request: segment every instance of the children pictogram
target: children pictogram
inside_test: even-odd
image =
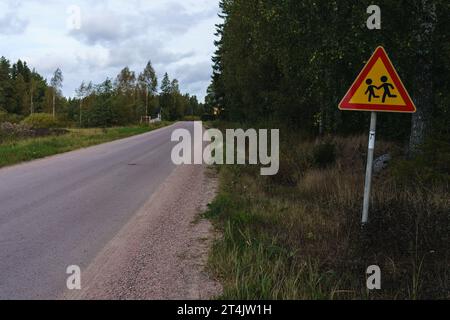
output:
[[[368,101],[371,102],[372,100],[372,98],[378,98],[381,96],[377,96],[375,92],[375,90],[379,89],[374,84],[373,86],[373,81],[372,79],[368,79],[367,78],[366,83],[368,86],[368,88],[365,94],[368,94]]]
[[[385,103],[387,98],[397,98],[397,95],[393,94],[390,90],[395,90],[395,86],[388,82],[388,80],[389,80],[387,76],[382,76],[380,80],[381,80],[381,85],[377,87],[377,86],[373,85],[373,80],[369,78],[366,81],[366,85],[367,83],[368,87],[365,93],[368,97],[368,102],[372,102],[373,97],[375,99],[381,98],[380,97],[377,93],[378,90],[383,90],[382,95],[382,103]]]
[[[379,47],[369,60],[338,107],[342,110],[359,111],[392,112],[411,113],[417,112],[415,106],[398,75],[392,63],[383,48]]]
[[[387,97],[392,98],[397,98],[397,95],[395,95],[391,93],[391,89],[395,89],[395,88],[392,84],[387,82],[388,81],[388,77],[386,76],[381,77],[381,79],[383,83],[378,89],[383,89],[384,91],[383,95],[382,102],[385,103]]]

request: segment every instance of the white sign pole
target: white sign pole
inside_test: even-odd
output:
[[[373,162],[375,145],[376,137],[377,113],[372,111],[371,118],[370,130],[369,139],[368,156],[366,174],[363,209],[362,222],[363,225],[367,224],[369,220],[369,216],[370,196],[371,192],[372,180]]]

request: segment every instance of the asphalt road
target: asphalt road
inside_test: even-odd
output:
[[[137,136],[0,170],[0,299],[57,299],[66,287],[66,268],[70,265],[77,265],[84,269],[144,204],[173,171],[175,167],[171,161],[170,156],[173,145],[170,141],[171,134],[174,129],[183,127],[193,131],[193,126],[189,123],[179,123],[173,126]]]

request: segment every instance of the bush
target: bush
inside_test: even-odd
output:
[[[30,127],[24,124],[15,124],[8,122],[4,122],[0,124],[0,142],[13,139],[30,137],[34,134]]]
[[[216,116],[209,114],[203,114],[201,117],[201,121],[205,122],[209,121],[213,121],[216,120]]]
[[[332,165],[336,162],[336,146],[331,142],[326,142],[318,145],[314,147],[313,154],[314,164],[320,168],[324,168],[328,167]]]
[[[0,110],[0,123],[6,122],[13,123],[18,123],[24,118],[21,116],[16,114],[12,114],[8,113],[5,111]]]
[[[450,184],[450,143],[443,140],[436,139],[427,141],[421,148],[421,151],[417,157],[409,159],[401,159],[394,162],[392,170],[393,176],[401,183],[413,185],[427,185],[427,186],[444,183],[445,184]]]
[[[191,116],[185,116],[183,120],[186,121],[200,121],[201,119],[201,117],[199,116],[195,116],[189,115]]]
[[[62,127],[59,121],[53,118],[53,116],[49,114],[40,113],[36,113],[29,116],[22,121],[22,123],[27,125],[35,129],[46,129]]]

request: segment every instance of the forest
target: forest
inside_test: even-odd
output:
[[[198,116],[202,114],[204,106],[198,101],[197,97],[181,93],[177,79],[171,80],[167,72],[163,77],[160,88],[155,70],[150,61],[142,72],[138,74],[127,67],[121,70],[115,79],[107,79],[99,84],[83,81],[73,97],[65,97],[61,90],[64,79],[62,71],[58,68],[49,81],[40,75],[36,70],[29,67],[26,62],[19,60],[13,64],[3,56],[0,60],[0,122],[19,122],[33,114],[49,114],[62,126],[93,127],[103,127],[120,126],[139,123],[146,116],[156,118],[161,111],[163,120],[173,121],[182,119],[186,116]]]
[[[417,115],[380,114],[379,132],[384,137],[407,143],[411,137],[411,143],[415,145],[423,143],[428,136],[443,141],[449,141],[450,105],[450,47],[448,18],[450,14],[450,5],[448,1],[405,1],[381,0],[376,4],[381,8],[382,20],[382,30],[368,30],[365,23],[369,17],[365,10],[373,3],[369,1],[360,1],[232,0],[221,0],[223,23],[217,25],[217,37],[213,81],[208,90],[207,104],[217,105],[222,111],[222,117],[233,121],[281,124],[313,134],[353,134],[367,131],[370,116],[366,113],[340,112],[337,107],[340,101],[377,46],[385,47],[418,108]]]

